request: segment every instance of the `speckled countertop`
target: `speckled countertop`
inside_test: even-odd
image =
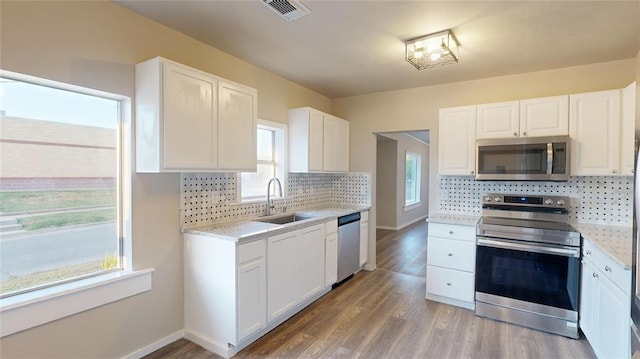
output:
[[[452,213],[439,213],[430,216],[425,220],[430,223],[435,223],[454,224],[468,226],[475,226],[480,219],[479,215],[458,214]]]
[[[632,250],[633,232],[632,227],[624,227],[594,224],[576,223],[572,223],[572,226],[578,230],[584,239],[590,241],[617,262],[625,269],[630,269],[632,262]]]
[[[326,206],[324,207],[317,207],[298,210],[289,214],[295,213],[311,217],[311,218],[282,225],[262,222],[250,219],[243,219],[234,221],[224,222],[198,227],[183,230],[184,233],[206,235],[238,242],[261,238],[267,235],[271,236],[315,224],[322,223],[340,216],[356,212],[370,210],[369,206],[348,206],[342,207]],[[274,213],[272,217],[282,216],[286,214],[280,213]]]

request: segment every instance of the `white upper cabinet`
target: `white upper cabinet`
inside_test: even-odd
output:
[[[534,137],[543,136],[557,136],[569,134],[569,96],[567,95],[529,99],[520,101],[520,136]]]
[[[256,154],[257,90],[230,82],[207,73],[158,57],[136,65],[135,72],[136,96],[136,167],[138,172],[201,172],[226,170],[239,171],[256,171]]]
[[[495,138],[502,138],[515,137],[519,136],[519,101],[511,101],[509,102],[503,102],[477,105],[476,134],[476,139]]]
[[[439,113],[438,158],[439,163],[438,168],[439,175],[473,175],[475,170],[475,151],[476,129],[476,106],[470,106],[440,109]]]
[[[349,122],[339,118],[308,107],[289,110],[289,172],[347,172],[349,168]]]
[[[496,138],[552,136],[568,135],[569,119],[568,113],[569,105],[569,96],[559,96],[495,103],[477,105],[477,139]]]
[[[636,116],[636,82],[634,82],[622,90],[622,111],[621,134],[620,144],[621,148],[620,152],[621,160],[620,171],[621,175],[629,176],[633,175],[634,169],[635,124]]]
[[[220,80],[219,84],[218,133],[218,167],[225,169],[237,169],[249,171],[256,171],[256,148],[257,112],[257,91],[240,85]],[[249,151],[246,149],[254,149]]]
[[[620,156],[621,94],[620,90],[602,91],[570,95],[570,126],[571,148],[571,176],[590,176],[615,175],[620,173]]]

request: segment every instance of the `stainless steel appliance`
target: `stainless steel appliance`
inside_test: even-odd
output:
[[[340,282],[356,272],[360,269],[359,262],[360,221],[361,217],[360,212],[358,212],[343,216],[338,217],[338,264],[337,281]]]
[[[476,315],[520,325],[573,338],[578,338],[578,321],[581,237],[579,233],[568,224],[569,201],[567,197],[531,195],[482,194],[482,217],[477,227],[476,279],[475,284]]]
[[[536,181],[569,181],[569,166],[570,140],[568,136],[556,136],[554,137],[534,137],[478,140],[476,144],[476,180],[513,180]]]

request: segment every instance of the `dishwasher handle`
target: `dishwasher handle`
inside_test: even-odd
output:
[[[360,221],[361,217],[361,216],[360,212],[355,212],[357,213],[354,213],[343,216],[337,218],[338,222],[338,226],[342,226],[351,223],[355,222]]]

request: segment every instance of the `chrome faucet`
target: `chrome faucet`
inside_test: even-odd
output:
[[[271,184],[274,180],[276,182],[278,190],[281,198],[283,195],[282,188],[280,180],[276,177],[273,177],[273,178],[269,180],[267,187],[267,199],[266,214],[267,216],[271,214],[271,209],[275,209],[275,205],[273,203],[273,199],[271,199],[271,195],[270,190]]]

